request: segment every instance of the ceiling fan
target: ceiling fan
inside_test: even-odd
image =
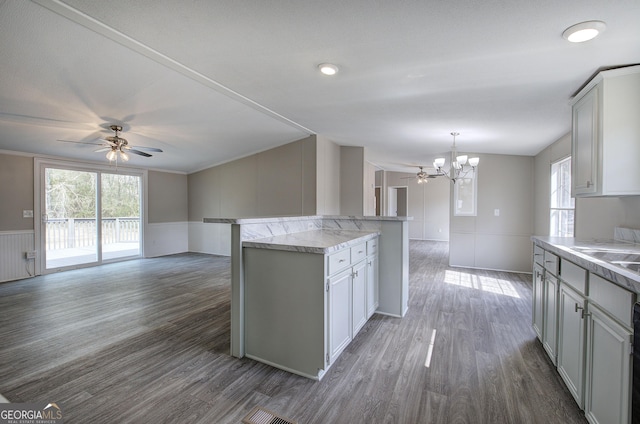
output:
[[[107,152],[106,156],[109,161],[116,161],[120,159],[125,162],[129,160],[129,153],[145,157],[151,157],[152,155],[142,150],[153,152],[163,152],[162,149],[151,147],[135,146],[131,146],[125,138],[120,137],[118,133],[122,131],[122,126],[116,125],[110,125],[110,129],[116,134],[113,136],[104,137],[104,143],[98,145],[96,143],[76,141],[66,140],[58,140],[58,141],[92,145],[101,147],[94,151],[97,152]]]
[[[417,172],[415,177],[402,177],[402,179],[411,179],[416,178],[418,184],[427,183],[428,179],[432,179],[436,178],[439,174],[428,174],[430,173],[424,171],[422,166],[418,166],[419,170],[419,172]]]

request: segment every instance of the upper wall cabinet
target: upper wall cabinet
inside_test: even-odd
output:
[[[576,197],[603,196],[623,196],[640,194],[640,169],[637,165],[637,161],[640,156],[640,65],[599,72],[572,100],[572,194]]]

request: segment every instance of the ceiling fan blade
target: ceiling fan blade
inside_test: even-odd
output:
[[[91,145],[95,146],[99,146],[101,144],[96,143],[79,141],[66,140],[58,139],[57,141],[70,143],[83,144]]]
[[[112,147],[110,146],[105,146],[107,147],[103,147],[96,150],[93,151],[95,152],[104,152],[112,150]]]
[[[130,146],[130,148],[134,148],[139,150],[155,152],[163,152],[163,150],[158,148],[141,146]]]
[[[127,149],[128,152],[131,153],[145,157],[150,157],[153,155],[147,154],[149,153],[142,152],[138,150],[132,149]]]

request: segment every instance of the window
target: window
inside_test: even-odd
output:
[[[574,233],[574,216],[575,202],[571,195],[571,156],[551,164],[551,188],[550,211],[550,236],[569,237],[573,237]]]
[[[456,179],[454,186],[454,216],[477,216],[477,169],[469,175]]]

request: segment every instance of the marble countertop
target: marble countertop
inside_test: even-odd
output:
[[[317,229],[319,230],[306,231],[258,239],[243,241],[243,247],[261,248],[309,253],[328,254],[341,249],[361,243],[380,235],[379,232],[369,231],[339,230]]]
[[[583,240],[572,238],[533,236],[532,240],[535,244],[586,269],[627,289],[640,294],[640,244],[614,240]]]
[[[340,216],[319,215],[315,216],[300,216],[278,217],[264,217],[242,218],[204,218],[202,222],[207,223],[245,224],[258,224],[278,222],[296,221],[314,219],[324,219],[341,220],[345,219],[354,220],[377,221],[408,221],[413,220],[413,217],[409,217],[403,216],[399,217],[383,216]]]

